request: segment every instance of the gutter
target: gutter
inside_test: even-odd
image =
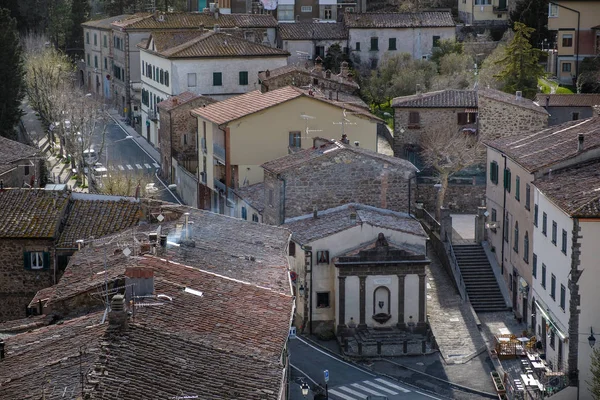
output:
[[[502,242],[501,249],[501,275],[504,276],[504,261],[505,237],[505,233],[506,225],[505,223],[507,219],[506,202],[506,189],[505,176],[507,165],[507,157],[503,152],[501,155],[504,159],[503,182],[503,213],[502,230],[502,234],[501,238]]]

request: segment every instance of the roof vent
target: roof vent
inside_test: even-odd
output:
[[[158,17],[158,21],[160,22],[164,22],[165,21],[165,17],[164,14],[160,14]]]
[[[522,99],[522,91],[516,91],[516,100],[518,100],[518,101]]]
[[[578,152],[579,152],[583,151],[584,147],[584,135],[583,133],[579,133],[578,136],[578,149],[577,147]]]
[[[360,145],[360,142],[358,141],[354,141],[354,145],[357,147],[361,146]]]
[[[266,78],[270,77],[270,70],[267,69],[265,72],[265,77],[268,77]]]
[[[213,28],[214,32],[220,32],[220,25],[216,24],[214,24]]]
[[[151,268],[135,267],[128,267],[125,272],[126,280],[126,299],[129,301],[132,297],[147,296],[152,296],[154,293],[154,272]]]
[[[117,294],[112,297],[111,302],[111,310],[108,315],[109,325],[111,328],[118,329],[127,329],[127,319],[128,317],[125,308],[125,298],[122,294]]]

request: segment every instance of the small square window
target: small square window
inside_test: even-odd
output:
[[[43,252],[31,252],[30,255],[31,265],[30,263],[31,269],[43,269],[44,267],[44,261]]]
[[[252,217],[252,221],[255,222],[259,222],[259,219],[257,214],[255,213],[253,213]]]
[[[213,86],[222,86],[222,73],[220,72],[213,72]]]
[[[439,47],[439,42],[441,37],[439,36],[433,36],[432,41],[432,47],[437,48],[435,47]]]
[[[370,50],[373,51],[378,51],[378,37],[372,37],[370,42],[371,44]]]
[[[329,251],[327,250],[320,250],[322,251],[317,251],[317,264],[329,264]]]
[[[563,34],[562,37],[562,46],[565,47],[572,47],[573,45],[573,35],[571,34]]]
[[[388,50],[392,51],[397,50],[396,45],[396,38],[389,38],[389,41]]]
[[[571,72],[571,68],[572,64],[569,62],[563,62],[562,65],[562,72]]]
[[[409,127],[418,127],[420,123],[420,116],[419,112],[416,112],[413,111],[409,112]]]
[[[360,42],[356,42],[355,49],[356,51],[360,51],[361,49]]]
[[[330,293],[328,292],[317,292],[316,295],[316,300],[317,308],[329,308],[330,306]]]
[[[579,112],[573,112],[572,115],[572,120],[579,120],[580,114]]]
[[[312,6],[301,6],[301,12],[305,13],[309,13],[312,12]]]

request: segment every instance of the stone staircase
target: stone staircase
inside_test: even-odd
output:
[[[468,245],[454,245],[453,247],[457,262],[473,309],[478,312],[506,311],[508,308],[485,252],[482,246],[478,244],[470,244]]]
[[[385,345],[393,345],[402,344],[406,339],[410,343],[419,343],[426,338],[425,336],[417,333],[412,333],[395,328],[379,329],[368,328],[363,330],[357,330],[355,338],[366,346],[376,346],[378,341]]]

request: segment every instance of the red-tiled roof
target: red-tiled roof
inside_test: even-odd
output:
[[[600,116],[588,119],[572,121],[559,125],[555,125],[534,133],[507,137],[494,140],[485,144],[490,147],[503,152],[530,172],[535,172],[544,168],[574,157],[579,153],[578,146],[578,135],[583,134],[584,139],[583,152],[600,147]]]
[[[269,81],[286,75],[303,74],[312,76],[320,79],[332,81],[353,87],[359,90],[359,86],[355,81],[348,77],[345,77],[339,74],[331,74],[328,78],[325,70],[318,70],[315,68],[308,69],[304,67],[300,67],[295,65],[287,65],[281,67],[269,70],[269,75],[267,78],[267,72],[263,71],[259,73],[259,79],[268,85]]]
[[[405,13],[388,13],[384,12],[360,13],[344,13],[344,23],[347,28],[407,28],[430,27],[453,27],[456,25],[453,20],[450,12],[446,11],[429,11],[427,12]]]
[[[0,238],[54,238],[57,234],[58,227],[61,219],[64,214],[69,198],[69,194],[64,192],[55,192],[42,189],[6,189],[0,192]]]
[[[198,28],[203,27],[212,29],[214,25],[218,25],[222,28],[277,28],[277,21],[272,15],[262,14],[226,14],[204,13],[192,13],[174,12],[176,13],[137,14],[128,18],[111,23],[114,27],[129,30],[157,30]]]
[[[547,105],[546,101],[548,100],[548,107],[591,107],[595,105],[600,105],[600,94],[537,94],[535,100],[538,105],[544,107]]]
[[[168,111],[172,110],[180,106],[197,99],[201,100],[201,102],[205,104],[210,104],[218,102],[210,97],[198,95],[194,93],[186,91],[175,96],[169,97],[156,105],[161,109]]]
[[[477,108],[477,95],[475,90],[464,90],[446,89],[427,93],[398,97],[394,98],[392,102],[392,107],[401,108]]]

